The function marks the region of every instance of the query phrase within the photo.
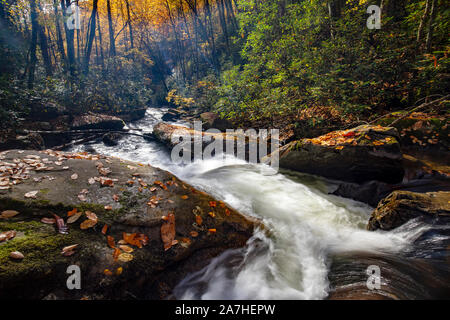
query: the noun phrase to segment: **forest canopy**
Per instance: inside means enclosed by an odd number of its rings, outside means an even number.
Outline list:
[[[402,109],[444,94],[449,90],[449,8],[444,0],[329,0],[77,0],[0,0],[0,95],[2,124],[18,118],[26,111],[27,101],[32,97],[56,102],[78,113],[94,110],[113,113],[131,109],[168,104],[198,111],[214,111],[240,125],[246,126],[292,124],[305,118],[311,126],[355,121]],[[373,3],[381,8],[381,29],[367,29],[368,8]],[[80,20],[75,19],[79,7]]]

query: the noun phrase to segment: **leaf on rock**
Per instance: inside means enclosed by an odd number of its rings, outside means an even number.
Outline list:
[[[36,199],[36,196],[39,191],[32,191],[25,193],[24,197],[27,198],[32,198]]]
[[[199,235],[197,231],[191,231],[190,234],[190,236],[194,238],[198,237],[198,235]]]
[[[45,217],[40,220],[40,221],[45,224],[52,224],[56,223],[56,220],[53,218],[49,218]]]
[[[168,217],[168,221],[163,222],[162,226],[161,227],[161,238],[163,242],[165,251],[169,250],[172,246],[175,238],[175,216],[173,213],[169,213]]]
[[[72,209],[74,210],[68,211],[67,216],[69,217],[77,213],[78,213],[77,208]]]
[[[67,223],[70,224],[74,223],[75,222],[82,216],[82,212],[76,212],[76,213],[71,215],[67,220]]]
[[[120,245],[119,248],[126,253],[131,253],[135,250],[134,249],[126,245]]]
[[[2,212],[1,211],[0,218],[5,219],[7,219],[15,216],[19,214],[19,212],[14,210],[6,210]]]
[[[78,175],[79,174],[75,173],[71,175],[71,179],[74,180],[78,179]]]
[[[181,195],[181,199],[186,200],[189,198],[187,195],[183,195],[182,197]]]
[[[102,229],[101,232],[102,234],[106,235],[108,229],[108,225],[106,224],[105,224]]]
[[[115,242],[113,237],[111,236],[107,236],[107,242],[109,247],[111,248],[115,248]]]
[[[202,217],[200,215],[196,215],[196,218],[195,218],[197,225],[201,226],[203,221]]]
[[[134,256],[132,254],[126,253],[122,253],[118,256],[118,260],[122,262],[128,262],[133,260]]]

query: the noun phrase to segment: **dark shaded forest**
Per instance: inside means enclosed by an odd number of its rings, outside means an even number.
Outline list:
[[[241,127],[282,127],[298,136],[325,129],[329,130],[369,121],[392,112],[410,109],[446,96],[449,90],[449,9],[444,0],[404,1],[385,0],[375,1],[203,0],[94,0],[90,1],[50,0],[3,0],[0,5],[0,51],[1,122],[3,127],[10,127],[26,116],[32,103],[54,103],[69,109],[74,114],[92,111],[114,114],[121,114],[152,106],[166,105],[183,108],[192,115],[211,110]],[[381,29],[369,29],[367,8],[372,3],[381,8]],[[445,113],[445,104],[432,105],[421,111]],[[74,19],[78,7],[80,19]]]

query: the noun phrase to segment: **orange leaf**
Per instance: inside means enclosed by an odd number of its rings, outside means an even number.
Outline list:
[[[190,234],[190,236],[194,238],[198,237],[198,235],[199,235],[197,231],[191,231]]]
[[[175,215],[171,212],[168,216],[168,221],[163,223],[161,227],[161,238],[163,242],[165,251],[169,250],[172,246],[174,244],[175,236]]]
[[[105,269],[103,273],[107,276],[112,276],[113,274],[109,269]]]
[[[114,248],[113,258],[116,262],[118,258],[121,253],[121,250],[117,248]]]
[[[203,221],[202,217],[200,215],[196,215],[196,221],[197,225],[200,225],[198,226],[202,225],[202,221]]]
[[[107,240],[109,247],[114,248],[115,248],[115,242],[113,237],[111,236],[107,236]]]
[[[216,207],[217,205],[216,201],[210,201],[209,203],[210,207]]]
[[[68,211],[67,216],[69,217],[77,213],[77,211],[78,213],[77,208],[72,209],[74,210]]]
[[[218,231],[215,229],[209,229],[208,232],[212,234],[212,233],[216,233]]]
[[[106,224],[105,224],[102,229],[101,233],[105,235],[106,234],[108,229],[108,225]]]
[[[185,200],[189,198],[187,195],[183,195],[182,197],[181,195],[181,199]]]

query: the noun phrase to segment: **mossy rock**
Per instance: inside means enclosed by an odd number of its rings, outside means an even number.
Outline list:
[[[48,170],[30,171],[28,179],[20,180],[8,190],[0,190],[0,210],[17,210],[20,214],[8,219],[0,219],[0,232],[16,229],[16,237],[0,244],[0,299],[9,298],[40,299],[44,298],[79,299],[83,297],[93,299],[164,298],[171,294],[170,290],[190,272],[194,272],[205,266],[211,258],[230,248],[242,247],[252,235],[256,221],[243,216],[227,205],[196,189],[167,172],[150,166],[121,160],[117,158],[79,154],[12,150],[0,154],[2,165],[21,162],[28,156],[39,156],[41,160],[46,159]],[[115,239],[115,243],[122,239],[123,233],[142,233],[149,237],[149,243],[142,248],[134,247],[132,262],[122,262],[113,258],[114,249],[108,247],[106,236],[101,233],[104,224],[108,225],[107,234]],[[39,222],[44,217],[50,218],[55,214],[65,219],[74,207],[80,212],[92,211],[98,216],[98,222],[92,229],[80,230],[80,224],[86,219],[84,215],[70,225],[68,234],[59,234],[54,226]],[[171,212],[175,213],[176,223],[175,239],[180,242],[165,252],[160,232],[163,218]],[[69,290],[65,284],[69,275],[66,271],[69,265],[77,265],[81,268],[82,290]],[[115,180],[113,187],[103,186],[98,182],[89,185],[88,180],[93,177],[101,177],[97,168],[99,162],[112,170],[108,177]],[[78,243],[75,254],[67,257],[61,254],[62,247]],[[26,257],[20,261],[13,261],[8,257],[11,251],[20,251]],[[201,207],[203,223],[197,226],[194,212]],[[153,207],[147,204],[153,195],[160,198],[159,203]],[[35,199],[28,199],[23,196],[30,191],[38,191]],[[87,189],[86,201],[77,197],[83,189]],[[58,158],[64,158],[62,166],[56,164]],[[112,275],[104,274],[105,269],[111,270]],[[79,174],[77,180],[70,177],[75,173]],[[193,237],[191,231],[196,231],[199,236]],[[113,200],[113,195],[118,195],[118,201]],[[122,268],[121,274],[116,274],[118,268]]]

